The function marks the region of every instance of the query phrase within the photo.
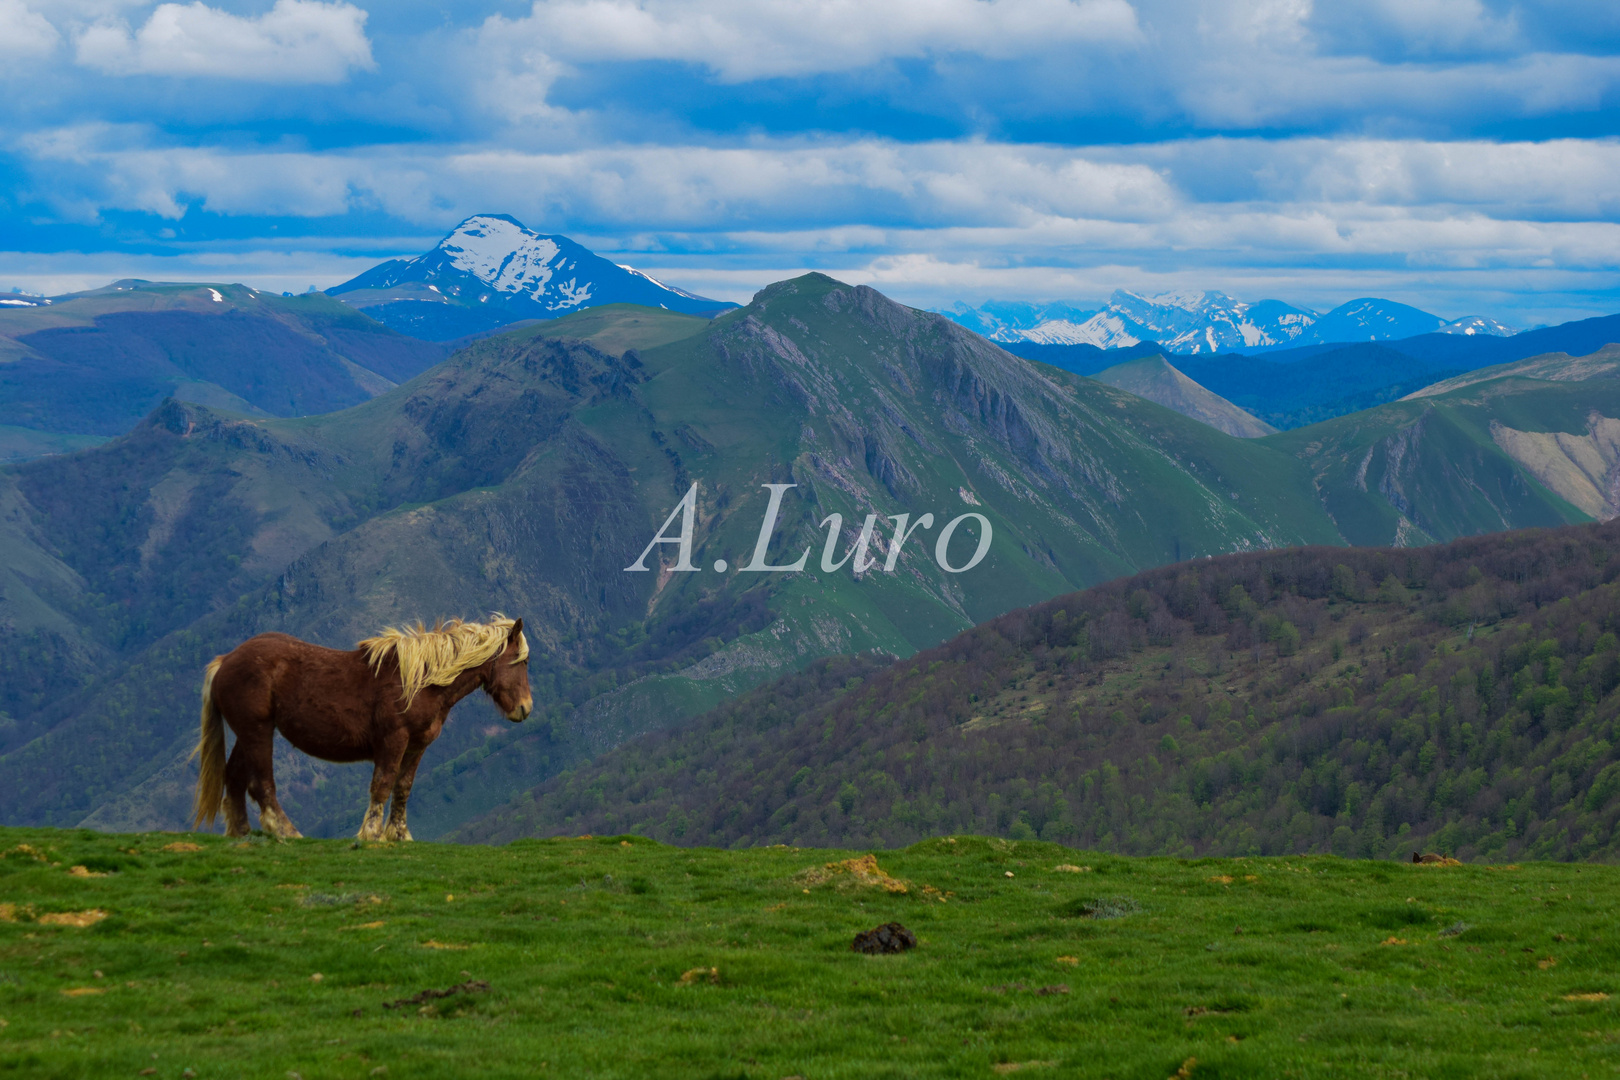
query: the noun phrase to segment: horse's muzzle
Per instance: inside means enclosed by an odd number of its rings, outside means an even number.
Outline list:
[[[531,698],[519,703],[512,711],[507,714],[507,718],[512,722],[517,723],[524,721],[531,712],[533,703]]]

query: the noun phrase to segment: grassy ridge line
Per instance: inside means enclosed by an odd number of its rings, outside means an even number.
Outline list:
[[[945,837],[882,855],[882,869],[910,884],[906,894],[853,886],[847,873],[815,886],[803,873],[854,853],[777,848],[738,852],[668,848],[633,837],[524,841],[501,849],[248,840],[0,829],[0,1069],[32,1077],[158,1076],[505,1077],[992,1077],[1017,1064],[1039,1075],[1135,1077],[1264,1075],[1603,1076],[1617,1065],[1614,910],[1620,869],[1606,866],[1429,867],[1320,858],[1229,860],[1129,859],[1028,842]],[[853,933],[896,918],[917,932],[921,947],[900,957],[861,957],[848,950]],[[1099,921],[1082,914],[1100,898],[1123,898],[1124,917]],[[381,1005],[472,982],[488,985],[390,1010]],[[52,924],[50,914],[106,912],[88,927]]]
[[[681,727],[639,740],[544,785],[452,835],[475,842],[581,832],[637,832],[668,842],[733,847],[777,842],[895,847],[950,830],[1053,840],[1137,854],[1405,854],[1421,840],[1468,858],[1612,858],[1620,853],[1620,643],[1620,521],[1603,525],[1480,537],[1413,551],[1306,549],[1224,557],[1167,567],[1012,613],[886,669],[834,660],[760,688]]]

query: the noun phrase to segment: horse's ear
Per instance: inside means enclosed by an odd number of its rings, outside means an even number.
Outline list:
[[[517,640],[522,633],[523,629],[523,619],[518,618],[509,632],[508,639],[510,641]]]

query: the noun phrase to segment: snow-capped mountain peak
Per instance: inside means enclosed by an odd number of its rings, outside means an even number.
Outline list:
[[[503,292],[522,292],[539,299],[554,276],[562,251],[556,239],[534,233],[509,217],[479,215],[464,221],[437,246],[450,265]],[[571,298],[575,290],[562,290],[564,297]],[[580,299],[588,299],[590,290],[587,285]]]
[[[1173,291],[1156,294],[1151,296],[1119,289],[1113,296],[1116,301],[1127,298],[1131,302],[1151,307],[1166,308],[1175,308],[1190,312],[1198,312],[1211,304],[1242,307],[1220,293],[1210,293],[1202,291]]]
[[[1210,353],[1228,349],[1284,344],[1298,338],[1317,320],[1315,313],[1272,299],[1254,303],[1242,302],[1216,291],[1176,291],[1149,296],[1118,289],[1111,298],[1108,310],[1131,320],[1147,330],[1145,337],[1165,345],[1169,351],[1184,354]]]
[[[532,318],[549,319],[588,307],[611,303],[630,303],[696,314],[711,314],[736,305],[703,297],[664,284],[645,272],[610,262],[564,236],[537,233],[506,214],[477,214],[462,221],[428,253],[413,259],[388,261],[328,291],[406,333],[425,333],[422,327],[432,326],[434,335],[446,336]],[[424,312],[424,302],[478,308],[480,316]]]

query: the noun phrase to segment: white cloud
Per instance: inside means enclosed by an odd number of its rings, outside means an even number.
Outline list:
[[[42,295],[58,295],[101,287],[122,277],[161,281],[199,281],[221,283],[242,283],[261,290],[302,292],[311,285],[324,287],[344,281],[375,265],[383,257],[343,256],[308,246],[286,250],[251,249],[247,250],[206,249],[175,255],[147,255],[123,253],[81,252],[51,253],[0,251],[0,294],[16,286]]]
[[[1030,52],[1138,43],[1141,37],[1134,10],[1126,0],[700,0],[536,0],[528,17],[514,21],[498,15],[485,22],[483,38],[532,41],[558,61],[645,60],[681,61],[703,65],[729,81],[848,71],[893,59],[966,52],[992,59],[1012,59]]]
[[[183,216],[190,202],[200,201],[204,209],[223,214],[280,215],[306,217],[343,214],[354,205],[349,184],[357,163],[339,157],[297,152],[255,152],[221,153],[210,149],[149,147],[141,145],[151,133],[140,125],[89,125],[35,134],[20,140],[20,147],[33,161],[41,184],[36,196],[55,205],[64,217],[93,221],[102,209],[136,210],[175,220]]]
[[[78,63],[114,75],[206,76],[276,83],[334,83],[342,81],[352,68],[373,69],[370,42],[363,32],[368,13],[348,3],[313,0],[277,0],[272,10],[256,18],[237,16],[199,3],[161,3],[137,31],[118,21],[101,21],[81,32],[77,39]]]
[[[21,0],[0,0],[0,58],[11,59],[47,55],[54,51],[59,39],[58,31],[45,17],[32,10]]]
[[[468,147],[392,147],[339,152],[152,147],[147,128],[99,126],[57,129],[20,142],[35,178],[33,198],[179,216],[192,201],[221,214],[330,216],[365,208],[426,225],[493,208],[515,213],[536,227],[733,238],[770,235],[823,249],[834,235],[867,248],[925,234],[1009,252],[1065,248],[1216,250],[1272,248],[1280,252],[1405,254],[1427,245],[1581,250],[1583,260],[1620,262],[1620,254],[1601,255],[1610,221],[1620,217],[1620,140],[1576,140],[1511,143],[1352,139],[1192,139],[1160,144],[1076,148],[969,140],[904,143],[879,139],[765,141],[736,147],[633,145],[548,153]],[[1429,229],[1436,222],[1466,223],[1457,240]],[[1525,228],[1512,243],[1498,228],[1507,222]]]
[[[1456,315],[1467,314],[1463,283],[1520,280],[1528,293],[1585,281],[1594,293],[1620,284],[1620,196],[1610,179],[1620,171],[1620,140],[1576,140],[1510,143],[1356,139],[1192,139],[1157,144],[1076,148],[981,141],[765,140],[734,147],[632,145],[553,153],[407,145],[338,152],[153,148],[147,129],[100,126],[62,129],[20,143],[33,183],[23,197],[55,205],[58,216],[89,220],[111,207],[181,218],[193,204],[219,214],[333,218],[354,211],[382,214],[438,232],[473,211],[506,211],[543,231],[563,232],[621,261],[662,271],[682,286],[733,298],[807,262],[878,285],[914,302],[956,295],[1096,296],[1118,287],[1196,287],[1317,304],[1347,299],[1333,288],[1385,295]],[[1542,321],[1532,295],[1512,305],[1498,299],[1484,314],[1520,311],[1519,323]]]

